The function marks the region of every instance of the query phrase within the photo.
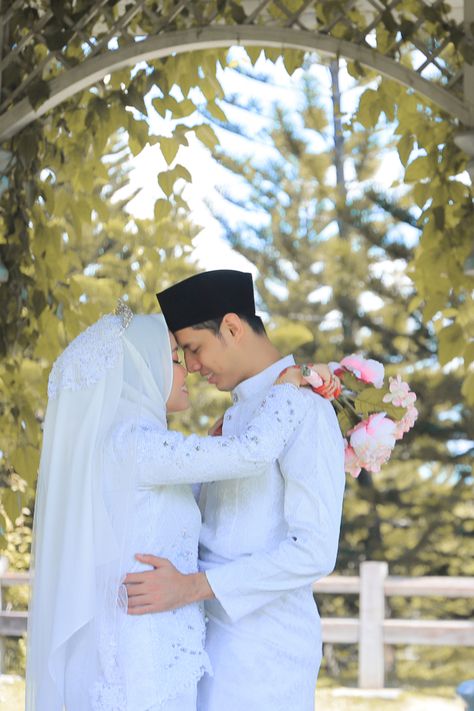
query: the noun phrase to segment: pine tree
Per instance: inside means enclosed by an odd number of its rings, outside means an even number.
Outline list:
[[[356,574],[361,560],[388,560],[391,574],[473,575],[474,531],[470,458],[473,451],[474,417],[462,400],[460,368],[442,372],[438,363],[433,328],[424,324],[419,311],[413,307],[415,292],[407,270],[419,234],[416,217],[401,189],[381,190],[372,179],[384,153],[390,149],[392,140],[386,138],[388,122],[381,122],[380,130],[369,132],[350,118],[341,117],[338,62],[330,63],[332,112],[318,100],[320,89],[312,77],[310,65],[301,83],[301,129],[292,109],[277,105],[271,127],[259,133],[258,140],[275,148],[272,157],[261,162],[252,152],[251,134],[249,156],[243,158],[219,147],[214,157],[240,180],[239,196],[245,185],[246,198],[237,197],[231,188],[221,189],[222,200],[209,205],[230,244],[259,268],[257,284],[260,308],[271,316],[270,335],[283,351],[294,351],[299,361],[335,361],[356,350],[385,363],[387,375],[401,374],[418,394],[419,419],[415,428],[397,446],[392,459],[378,476],[363,472],[358,479],[348,481],[343,527],[337,568],[340,573]],[[322,601],[325,614],[354,614],[353,605],[336,598]],[[231,103],[262,114],[264,109],[257,100],[232,96]],[[410,610],[437,615],[437,609],[428,602],[412,601]],[[472,614],[471,604],[457,601],[451,607],[453,614],[460,617]],[[228,206],[240,208],[238,224],[227,218]],[[324,151],[313,148],[322,137],[325,143]]]

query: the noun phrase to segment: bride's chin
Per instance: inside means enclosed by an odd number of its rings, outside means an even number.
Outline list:
[[[171,405],[167,404],[167,408],[166,409],[168,414],[171,414],[185,411],[190,408],[189,395],[184,393],[183,392],[182,396],[176,404]]]
[[[187,393],[183,393],[183,397],[181,399],[178,411],[184,411],[188,409],[189,409],[190,404],[189,400],[189,396]]]

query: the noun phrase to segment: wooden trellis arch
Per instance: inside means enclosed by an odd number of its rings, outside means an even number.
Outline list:
[[[0,1],[0,141],[5,141],[64,100],[92,85],[114,70],[175,53],[236,44],[310,50],[354,60],[422,94],[459,121],[459,145],[474,158],[474,0],[414,0],[180,0],[99,0],[87,3],[29,0],[31,20],[26,27],[18,23],[18,13],[27,3],[15,0],[5,8],[6,0]],[[43,103],[31,105],[32,92],[39,82],[44,95]]]

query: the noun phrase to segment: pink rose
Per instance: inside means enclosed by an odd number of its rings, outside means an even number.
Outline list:
[[[376,472],[380,471],[380,466],[388,460],[395,443],[395,438],[396,426],[394,422],[386,417],[384,412],[371,415],[365,420],[360,423],[350,431],[350,444],[354,451],[361,465],[369,471]]]
[[[345,462],[344,467],[346,472],[350,474],[352,477],[357,478],[361,470],[361,466],[353,449],[346,440],[345,449]]]
[[[407,408],[413,405],[416,400],[416,394],[410,391],[409,386],[406,382],[402,381],[399,374],[396,378],[390,377],[389,380],[389,388],[390,392],[383,396],[383,402],[390,403],[391,401],[394,406]]]
[[[381,388],[383,384],[384,374],[384,366],[377,361],[370,359],[365,359],[357,354],[353,354],[342,359],[340,364],[344,369],[353,373],[361,381],[372,384],[377,388]]]
[[[414,406],[410,406],[407,411],[405,415],[401,420],[396,423],[395,435],[395,439],[398,440],[402,439],[405,433],[407,433],[414,425],[418,416],[418,409]]]

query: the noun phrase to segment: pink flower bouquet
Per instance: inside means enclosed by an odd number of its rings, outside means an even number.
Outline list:
[[[397,440],[401,439],[414,425],[419,413],[414,405],[416,397],[399,375],[389,378],[388,386],[384,385],[384,367],[380,362],[355,355],[344,357],[340,362],[331,364],[334,373],[340,378],[343,391],[332,400],[345,441],[345,470],[354,477],[358,476],[362,468],[370,472],[379,472],[381,465],[388,461]],[[305,379],[315,389],[315,372],[305,365],[302,371]]]

